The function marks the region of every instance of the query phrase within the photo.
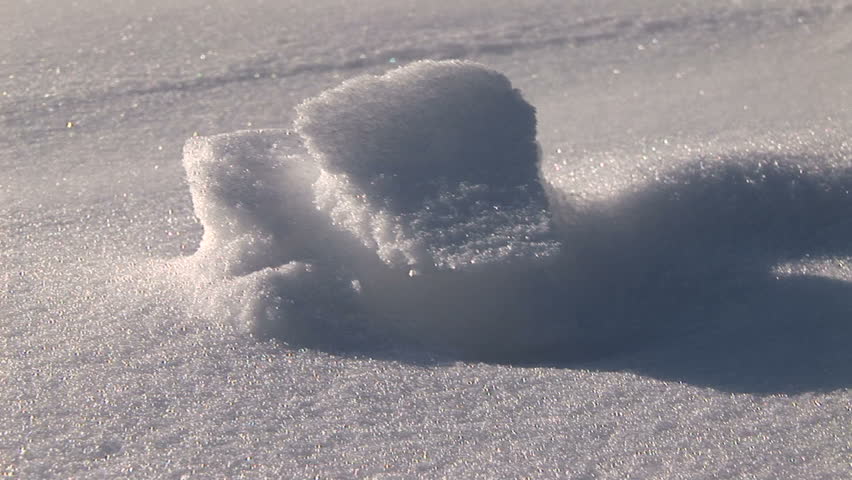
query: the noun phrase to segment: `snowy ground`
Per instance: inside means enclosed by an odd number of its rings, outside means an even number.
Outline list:
[[[179,477],[390,478],[847,478],[852,476],[852,286],[852,228],[845,216],[852,207],[852,4],[842,1],[633,2],[629,1],[348,2],[328,0],[305,2],[27,1],[0,1],[0,429],[0,473],[22,478]],[[202,240],[182,159],[186,139],[255,128],[292,129],[299,103],[356,75],[381,73],[417,59],[471,59],[503,73],[537,110],[542,179],[551,190],[554,216],[567,227],[560,235],[583,275],[563,290],[579,302],[560,311],[586,326],[595,349],[461,361],[466,353],[360,344],[358,350],[289,347],[286,339],[259,340],[226,315],[200,315],[192,306],[207,297],[170,281]],[[513,328],[535,338],[538,318],[519,318]],[[493,335],[486,324],[465,338]]]

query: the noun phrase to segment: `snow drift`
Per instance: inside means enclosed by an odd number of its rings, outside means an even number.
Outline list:
[[[503,75],[474,64],[459,62],[419,62],[378,77],[361,77],[348,82],[300,105],[296,125],[313,157],[322,169],[321,179],[315,186],[317,204],[335,223],[350,232],[391,267],[408,266],[416,270],[470,270],[482,264],[495,265],[511,261],[553,256],[559,249],[558,243],[550,234],[545,199],[537,177],[538,152],[534,110]]]
[[[202,243],[194,256],[184,260],[193,303],[212,317],[231,317],[257,334],[277,336],[294,345],[344,345],[359,337],[416,343],[477,356],[537,348],[551,336],[524,326],[524,318],[552,308],[551,275],[560,261],[561,245],[552,232],[546,198],[538,177],[535,111],[503,75],[471,62],[419,62],[381,76],[356,78],[298,106],[297,135],[283,130],[249,131],[189,139],[184,150],[184,163],[197,216],[204,228]]]
[[[505,361],[566,360],[601,356],[694,333],[698,329],[730,330],[729,326],[713,324],[714,298],[734,298],[780,291],[771,270],[780,261],[843,248],[800,235],[831,224],[850,207],[848,163],[840,153],[833,160],[791,152],[706,155],[675,162],[680,167],[663,172],[651,164],[641,177],[658,179],[597,198],[579,175],[562,176],[559,164],[541,165],[534,110],[503,75],[474,63],[423,61],[377,76],[358,77],[299,105],[293,130],[244,131],[188,140],[183,154],[196,214],[205,229],[198,252],[180,262],[189,303],[211,318],[231,320],[257,335],[277,337],[295,346],[375,350],[380,345],[415,345],[465,358]],[[612,174],[601,188],[609,190],[621,182]]]

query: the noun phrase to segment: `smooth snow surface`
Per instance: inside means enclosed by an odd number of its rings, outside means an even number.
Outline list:
[[[852,4],[846,1],[752,0],[717,2],[659,0],[412,2],[316,0],[306,2],[0,1],[0,474],[18,478],[752,478],[852,478],[852,222]]]

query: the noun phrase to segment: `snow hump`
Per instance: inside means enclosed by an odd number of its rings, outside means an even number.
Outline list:
[[[540,297],[548,294],[546,271],[556,265],[562,246],[552,233],[547,202],[538,175],[535,111],[503,75],[477,64],[457,61],[423,61],[377,76],[357,77],[298,106],[294,133],[284,130],[246,131],[188,140],[183,156],[196,214],[205,229],[199,251],[186,260],[187,283],[201,310],[213,316],[233,318],[251,331],[301,345],[340,345],[356,338],[411,340],[467,353],[533,347],[549,333],[531,335],[521,319],[529,315],[547,316],[538,310],[552,307]]]
[[[365,76],[353,79],[298,106],[297,130],[305,139],[309,151],[326,171],[333,174],[344,173],[359,184],[367,184],[380,175],[397,177],[402,185],[427,183],[436,176],[458,182],[464,181],[505,186],[523,185],[535,179],[537,156],[535,111],[502,74],[473,63],[457,61],[422,61],[392,71],[382,76]]]
[[[313,158],[323,170],[317,186],[317,205],[337,223],[379,254],[388,265],[409,267],[415,270],[472,268],[480,264],[500,263],[512,258],[548,257],[557,252],[558,243],[550,237],[547,209],[537,172],[539,150],[536,141],[535,111],[502,74],[473,63],[456,61],[422,61],[381,76],[366,76],[354,79],[299,105],[296,126]]]
[[[824,231],[849,211],[850,172],[846,154],[831,156],[751,151],[665,158],[662,165],[678,165],[669,173],[653,162],[645,167],[629,163],[641,153],[620,158],[620,164],[646,170],[639,176],[614,170],[593,176],[563,174],[553,166],[540,167],[534,110],[504,76],[475,63],[425,61],[398,68],[384,75],[355,78],[299,105],[293,130],[244,131],[188,140],[183,155],[195,211],[205,231],[197,253],[178,261],[190,309],[260,336],[278,338],[292,345],[338,350],[444,352],[456,358],[499,361],[566,360],[597,358],[650,345],[674,344],[700,327],[737,333],[738,321],[725,331],[715,316],[719,298],[737,298],[759,292],[784,298],[804,284],[782,281],[771,270],[780,261],[826,251],[845,252],[845,238],[802,233]],[[628,189],[610,192],[622,180],[617,175],[629,175]]]

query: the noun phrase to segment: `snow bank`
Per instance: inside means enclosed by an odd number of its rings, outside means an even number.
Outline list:
[[[543,311],[552,309],[548,285],[561,254],[561,245],[551,232],[547,201],[538,178],[535,111],[503,75],[471,62],[419,62],[378,77],[368,76],[352,80],[298,106],[297,135],[282,130],[248,131],[189,140],[183,152],[196,215],[205,229],[201,245],[185,266],[194,303],[211,316],[232,318],[256,333],[274,335],[297,345],[340,344],[338,332],[368,332],[400,342],[411,341],[474,356],[537,347],[542,336],[523,323],[529,317],[547,318]]]

